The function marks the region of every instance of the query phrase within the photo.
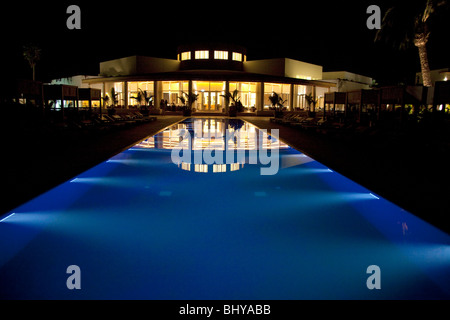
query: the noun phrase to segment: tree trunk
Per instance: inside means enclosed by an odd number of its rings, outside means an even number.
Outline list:
[[[419,51],[419,56],[420,60],[422,77],[423,81],[423,85],[426,87],[431,87],[432,85],[430,69],[428,60],[427,53],[426,45],[428,37],[424,34],[418,34],[420,35],[416,35],[416,38],[414,42],[415,46],[417,46]]]

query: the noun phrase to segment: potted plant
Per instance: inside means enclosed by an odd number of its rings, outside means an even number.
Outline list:
[[[183,110],[183,115],[186,116],[191,116],[192,112],[192,104],[197,100],[199,96],[198,94],[182,92],[182,96],[178,97],[178,98],[183,104],[184,105]]]
[[[317,100],[313,97],[312,93],[308,93],[310,94],[305,95],[305,98],[307,102],[309,107],[309,111],[310,115],[314,115],[315,113],[315,106],[317,102]],[[311,111],[311,104],[313,108],[313,111]]]
[[[274,114],[275,118],[281,118],[283,115],[283,111],[284,103],[288,100],[283,100],[280,95],[276,94],[278,93],[273,92],[271,96],[269,96],[269,100],[271,101],[273,109],[274,109]]]
[[[136,100],[136,101],[139,107],[143,101],[145,104],[145,106],[149,106],[151,101],[152,101],[153,97],[152,95],[149,95],[147,91],[143,91],[143,90],[139,88],[136,96],[131,98]]]
[[[229,112],[228,113],[230,117],[235,117],[237,114],[237,112],[241,112],[243,108],[243,106],[240,100],[239,92],[236,88],[233,92],[233,93],[228,92],[227,91],[225,95],[220,95],[226,99],[226,104],[228,105],[230,100],[234,101],[233,102],[229,108]]]
[[[113,108],[117,106],[119,102],[118,95],[119,97],[119,94],[115,92],[114,86],[112,89],[111,87],[110,95],[111,103],[111,107],[113,107]]]

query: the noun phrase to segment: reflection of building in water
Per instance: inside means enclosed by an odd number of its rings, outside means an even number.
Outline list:
[[[244,167],[244,163],[220,164],[214,164],[210,165],[206,164],[194,164],[183,162],[182,162],[178,164],[178,167],[182,169],[182,170],[199,172],[203,173],[214,172],[212,173],[217,173],[231,171],[235,171],[239,170]]]
[[[260,150],[284,149],[289,148],[289,146],[270,135],[266,132],[258,129],[252,124],[236,119],[193,118],[191,122],[186,122],[176,124],[134,146],[140,148],[169,149],[179,148],[192,153],[191,159],[201,159],[202,163],[198,161],[187,162],[183,161],[177,164],[182,169],[187,171],[204,172],[219,172],[236,171],[243,168],[248,159],[245,155],[246,151],[258,152]],[[205,151],[221,151],[223,159],[221,163],[208,164],[204,162],[203,157],[197,155]],[[231,164],[226,157],[227,152],[232,151],[236,153],[235,160]]]

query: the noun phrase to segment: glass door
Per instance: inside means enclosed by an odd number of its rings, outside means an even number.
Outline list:
[[[211,96],[210,103],[210,109],[208,110],[215,111],[216,109],[218,93],[216,92],[211,92],[210,95]]]
[[[209,109],[209,92],[202,92],[202,103],[203,109],[204,111],[208,111]]]

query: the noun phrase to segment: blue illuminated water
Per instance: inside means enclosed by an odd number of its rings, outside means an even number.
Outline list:
[[[193,138],[194,145],[221,144],[220,134],[230,127],[246,132],[259,132],[248,123],[224,123],[220,120],[197,119],[178,124],[121,153],[1,217],[0,230],[0,298],[7,299],[448,299],[450,295],[450,236],[291,147],[280,144],[279,172],[273,175],[261,175],[261,164],[237,163],[219,167],[172,162],[171,149],[179,143],[179,128],[191,129],[197,126],[204,136]],[[81,270],[81,289],[68,290],[66,268],[76,264]],[[370,265],[379,265],[381,289],[368,289],[366,282],[370,275],[366,271]]]

